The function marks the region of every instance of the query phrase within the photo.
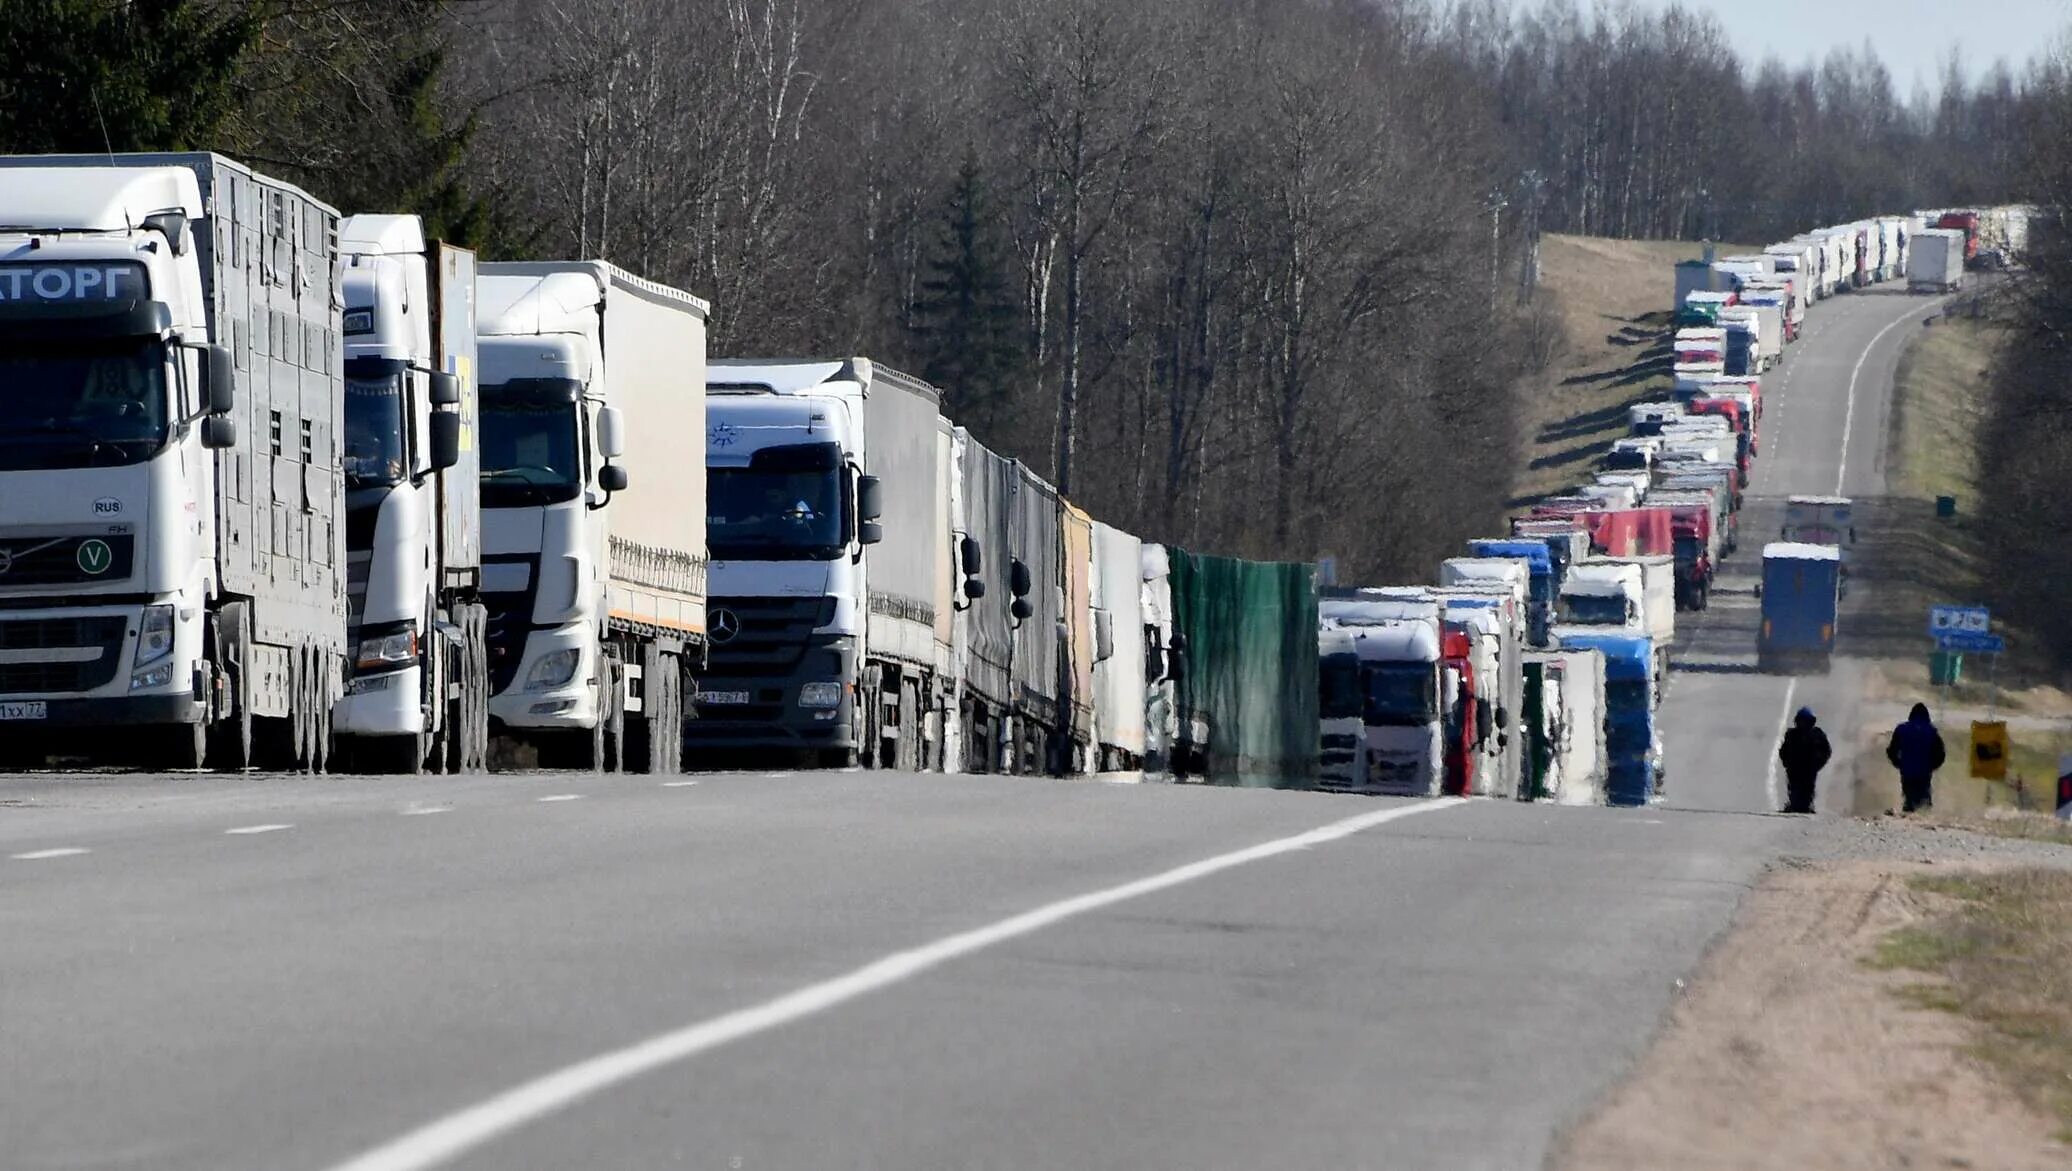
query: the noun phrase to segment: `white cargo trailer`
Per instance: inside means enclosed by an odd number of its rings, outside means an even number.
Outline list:
[[[489,610],[491,713],[495,726],[573,764],[595,769],[629,765],[663,773],[679,769],[691,665],[706,641],[706,479],[702,463],[683,450],[705,431],[706,302],[599,261],[484,264],[479,273],[478,345],[482,371],[481,480],[484,598]]]
[[[1909,293],[1948,293],[1961,288],[1964,270],[1965,234],[1959,230],[1928,229],[1914,235],[1910,245],[1907,275]]]

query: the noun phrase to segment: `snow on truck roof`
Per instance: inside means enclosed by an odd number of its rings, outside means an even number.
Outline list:
[[[1790,542],[1773,542],[1765,545],[1762,553],[1764,560],[1840,561],[1842,552],[1837,546]]]

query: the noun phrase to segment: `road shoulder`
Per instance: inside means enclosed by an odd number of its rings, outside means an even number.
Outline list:
[[[1979,1031],[1961,1017],[1911,1004],[1903,991],[1924,981],[1921,973],[1873,966],[1881,940],[1945,911],[1942,899],[1910,884],[1914,875],[2025,866],[2072,867],[2072,849],[1878,821],[1830,818],[1809,829],[1801,853],[1774,864],[1744,899],[1730,931],[1716,942],[1647,1053],[1620,1086],[1556,1144],[1546,1164],[1560,1171],[1805,1166],[1841,1171],[1893,1167],[2062,1168],[2072,1161],[2072,1149],[2054,1140],[2055,1122],[2022,1102],[1974,1053]]]

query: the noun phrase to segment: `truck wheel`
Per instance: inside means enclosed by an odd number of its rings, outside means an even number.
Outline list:
[[[225,605],[216,617],[212,634],[217,662],[225,677],[225,691],[232,708],[227,719],[219,719],[210,726],[210,765],[218,771],[239,772],[254,763],[251,686],[249,678],[250,620],[248,607],[241,602]]]
[[[199,722],[191,725],[185,724],[166,726],[159,740],[164,744],[161,752],[153,754],[164,761],[163,767],[184,772],[204,769],[207,763],[208,727],[206,723]],[[157,767],[157,760],[152,760],[150,766]]]

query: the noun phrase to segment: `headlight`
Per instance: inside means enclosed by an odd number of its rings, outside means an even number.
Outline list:
[[[356,655],[356,671],[360,673],[374,673],[397,670],[416,664],[418,656],[417,633],[413,623],[398,631],[361,638]]]
[[[143,667],[169,655],[173,648],[174,605],[154,605],[143,608],[133,663],[133,667]]]
[[[836,681],[817,681],[803,684],[800,689],[798,702],[801,707],[812,708],[834,708],[840,704],[843,692],[843,684]]]
[[[134,690],[146,690],[166,686],[171,682],[173,667],[173,663],[167,662],[158,666],[133,672],[130,687]]]
[[[528,675],[525,686],[527,690],[548,690],[566,685],[573,679],[581,663],[581,648],[568,648],[550,652],[539,659]]]

